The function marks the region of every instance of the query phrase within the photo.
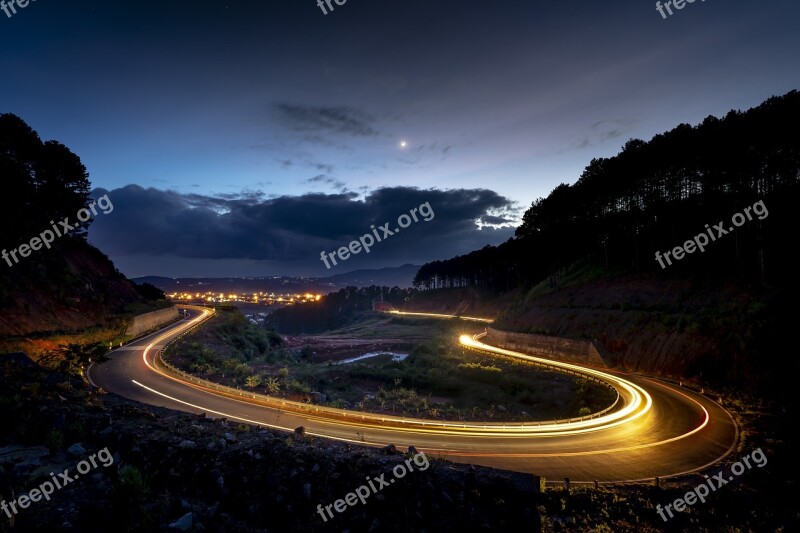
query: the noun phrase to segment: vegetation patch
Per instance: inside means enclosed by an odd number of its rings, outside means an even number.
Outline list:
[[[455,342],[460,334],[477,331],[475,325],[456,320],[438,320],[398,317],[387,318],[374,315],[314,340],[328,339],[332,344],[389,338],[409,343],[408,358],[397,360],[387,353],[343,365],[321,360],[310,347],[299,344],[290,348],[274,332],[249,323],[237,310],[225,308],[205,325],[168,349],[170,363],[201,377],[247,390],[327,406],[430,419],[469,421],[531,421],[578,417],[602,410],[614,402],[616,395],[610,388],[591,381],[547,370],[510,357],[481,355],[462,348]],[[362,354],[377,351],[364,348]]]

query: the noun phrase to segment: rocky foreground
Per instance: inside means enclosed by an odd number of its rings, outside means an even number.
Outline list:
[[[666,505],[704,481],[700,473],[661,483],[661,487],[645,484],[565,488],[552,486],[540,494],[536,476],[450,463],[428,452],[429,468],[419,467],[365,499],[323,518],[319,511],[368,483],[365,478],[392,480],[392,469],[409,458],[407,454],[312,438],[298,431],[291,434],[139,404],[110,394],[96,394],[79,381],[41,370],[24,357],[0,356],[0,416],[4,422],[0,440],[0,532],[57,531],[94,532],[117,531],[320,532],[623,531],[793,531],[800,527],[800,515],[796,510],[797,467],[792,446],[778,437],[795,418],[774,408],[741,414],[749,420],[742,445],[724,464],[728,464],[760,445],[770,462],[763,468],[752,469],[701,504],[697,504],[667,522],[658,517],[656,504]],[[62,484],[44,499],[38,490],[57,480]],[[402,448],[414,443],[395,443]]]
[[[312,438],[299,432],[291,434],[138,404],[109,394],[99,395],[86,389],[85,384],[25,364],[21,358],[0,361],[4,387],[0,395],[0,410],[5,428],[0,439],[0,498],[6,502],[16,501],[67,469],[72,479],[81,463],[105,448],[114,460],[96,464],[89,472],[54,491],[49,500],[29,501],[25,509],[0,513],[0,531],[219,531],[240,532],[275,531],[411,531],[540,530],[537,508],[537,477],[449,463],[429,454],[430,468],[413,471],[367,499],[323,519],[317,507],[334,503],[365,483],[366,477],[392,479],[392,468],[409,457],[405,454]]]

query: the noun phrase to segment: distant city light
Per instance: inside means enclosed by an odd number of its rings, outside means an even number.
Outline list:
[[[239,294],[235,293],[226,294],[222,293],[214,293],[209,291],[205,293],[174,292],[166,295],[170,300],[177,301],[202,301],[216,303],[244,303],[272,305],[277,303],[288,305],[302,303],[319,302],[323,295],[310,293],[300,294],[294,294],[290,293],[280,294],[262,292],[244,293]]]

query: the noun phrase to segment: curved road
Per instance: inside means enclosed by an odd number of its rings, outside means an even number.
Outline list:
[[[597,480],[601,482],[629,481],[673,476],[709,467],[729,453],[735,445],[738,431],[730,415],[717,403],[702,395],[648,378],[548,361],[482,344],[478,340],[462,337],[460,342],[469,348],[571,367],[581,372],[600,374],[620,392],[620,406],[602,417],[556,425],[508,424],[473,425],[469,428],[457,423],[442,429],[401,424],[391,427],[327,418],[323,415],[305,414],[270,408],[223,396],[197,385],[186,383],[155,369],[153,361],[160,348],[205,318],[207,313],[189,308],[189,318],[112,352],[110,362],[86,370],[90,381],[103,389],[140,402],[195,413],[201,413],[288,431],[304,425],[307,434],[360,444],[379,446],[393,443],[402,448],[412,445],[435,457],[441,455],[454,461],[533,473],[556,480],[568,477],[574,482]]]

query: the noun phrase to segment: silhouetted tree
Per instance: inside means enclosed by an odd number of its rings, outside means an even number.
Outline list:
[[[90,185],[86,169],[78,157],[63,145],[55,141],[42,142],[37,133],[18,117],[12,114],[0,114],[0,180],[3,186],[2,205],[0,212],[0,246],[14,248],[51,227],[50,221],[57,221],[69,216],[72,223],[76,222],[76,213],[88,204]],[[85,236],[87,221],[80,229],[73,232],[73,237]]]
[[[779,274],[788,270],[790,243],[796,240],[798,223],[792,216],[800,188],[800,130],[795,126],[800,120],[800,93],[793,91],[781,97],[774,97],[747,112],[731,111],[722,119],[709,117],[695,127],[683,123],[668,132],[654,136],[649,142],[631,138],[616,157],[593,159],[574,185],[560,184],[545,198],[538,198],[526,212],[514,238],[497,247],[490,247],[443,261],[434,261],[421,266],[414,279],[414,287],[426,290],[447,287],[479,286],[500,292],[526,282],[537,282],[579,259],[588,257],[608,269],[646,270],[660,268],[653,259],[655,251],[668,251],[703,231],[705,225],[730,220],[732,215],[762,199],[777,215],[763,221],[754,220],[736,229],[733,236],[716,242],[704,252],[673,267],[709,273],[729,272],[768,278],[771,271]]]

